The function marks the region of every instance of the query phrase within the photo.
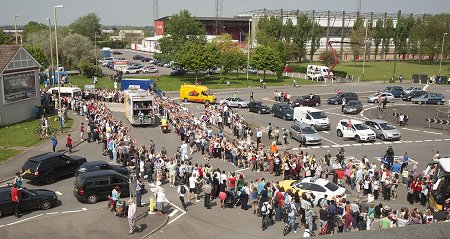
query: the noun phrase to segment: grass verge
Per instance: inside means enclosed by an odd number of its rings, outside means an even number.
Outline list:
[[[15,156],[24,151],[22,150],[13,149],[3,148],[5,149],[0,149],[0,164],[1,164],[6,161],[6,160]]]

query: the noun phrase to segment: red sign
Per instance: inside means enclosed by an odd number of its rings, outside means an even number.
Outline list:
[[[154,31],[155,35],[164,35],[164,21],[159,21],[155,20],[154,23]]]

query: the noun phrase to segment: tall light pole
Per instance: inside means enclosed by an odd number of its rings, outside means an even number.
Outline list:
[[[97,52],[98,54],[97,49],[97,39],[96,41],[97,35],[95,31],[94,34],[94,44],[95,42],[94,46],[95,62],[96,68],[98,67],[97,63],[98,64],[97,54],[98,56]]]
[[[396,27],[396,31],[394,51],[394,65],[392,81],[395,82],[396,76],[396,72],[397,56],[398,40],[400,27],[401,15],[401,10],[399,10],[398,13]]]
[[[54,8],[54,17],[55,25],[55,42],[56,60],[57,70],[58,90],[58,106],[60,117],[60,123],[61,133],[63,133],[63,114],[62,110],[61,97],[60,82],[61,80],[59,66],[58,48],[57,33],[57,18],[56,9],[59,8],[63,8],[63,5],[55,5]]]
[[[19,15],[14,15],[14,19],[15,35],[15,44],[18,45],[18,39],[17,26],[17,22],[16,24],[17,20],[17,17],[19,17]]]
[[[250,49],[251,33],[251,24],[252,20],[250,16],[249,20],[248,37],[247,42],[248,40],[247,45],[247,87],[249,87],[249,65]]]
[[[366,25],[366,29],[364,43],[364,55],[363,62],[362,77],[362,81],[366,80],[365,79],[365,66],[366,60],[367,48],[367,44],[371,42],[369,41],[368,36],[368,22]]]
[[[445,36],[449,33],[445,33],[443,35],[442,42],[441,53],[440,62],[439,73],[439,77],[441,74],[442,65],[443,55],[444,46],[445,40]]]
[[[54,74],[54,69],[53,54],[52,37],[51,23],[51,19],[49,18],[47,18],[48,22],[49,32],[49,39],[50,49],[51,63],[51,67],[49,75],[52,85],[54,85],[55,84],[54,79],[55,81]]]

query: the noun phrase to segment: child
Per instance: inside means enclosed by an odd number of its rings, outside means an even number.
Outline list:
[[[81,123],[80,132],[80,136],[82,142],[84,140],[84,136],[85,128],[84,123]]]

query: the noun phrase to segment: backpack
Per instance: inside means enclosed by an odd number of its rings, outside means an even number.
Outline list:
[[[287,212],[288,214],[292,213],[293,209],[292,208],[292,203],[289,203],[287,206]]]
[[[267,212],[267,205],[268,204],[264,203],[261,208],[261,212],[263,213]]]
[[[184,185],[180,186],[180,192],[181,194],[185,194],[186,193],[186,189]]]

